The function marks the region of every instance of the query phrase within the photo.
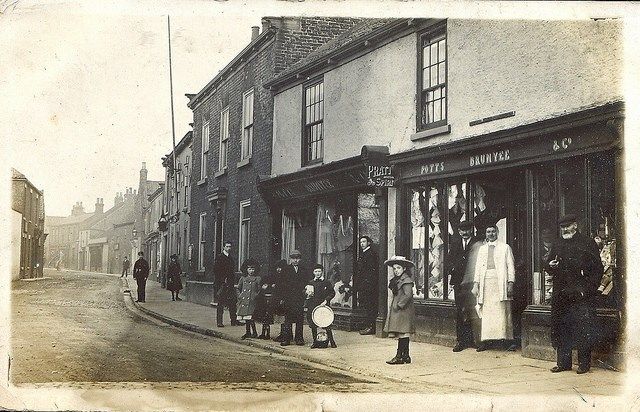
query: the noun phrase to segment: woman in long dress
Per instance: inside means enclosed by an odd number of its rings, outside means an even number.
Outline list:
[[[172,295],[172,301],[181,301],[182,299],[178,297],[179,292],[182,288],[181,277],[181,268],[177,260],[177,255],[173,254],[170,258],[171,260],[167,272],[167,289],[171,291]]]

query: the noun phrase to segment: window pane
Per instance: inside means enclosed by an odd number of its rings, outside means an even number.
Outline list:
[[[319,97],[321,101],[324,99],[324,90],[323,83],[320,83],[319,87],[320,89],[320,93]]]
[[[411,228],[410,236],[411,246],[410,260],[416,265],[414,272],[415,288],[415,296],[419,298],[424,298],[425,260],[425,221],[423,213],[426,207],[426,193],[423,187],[412,188],[410,212]]]
[[[443,299],[444,291],[443,277],[444,271],[444,244],[442,236],[442,223],[443,216],[440,209],[439,203],[440,193],[437,187],[432,186],[429,190],[428,197],[428,211],[427,215],[428,221],[428,269],[427,274],[428,278],[427,285],[429,298],[438,299]]]
[[[553,244],[557,239],[558,232],[557,222],[556,185],[555,170],[553,166],[536,171],[535,182],[538,200],[537,213],[537,244],[535,252],[533,281],[532,290],[532,304],[550,304],[553,283],[551,275],[544,270],[544,262],[548,260],[550,251]]]
[[[445,83],[446,72],[445,67],[445,63],[443,62],[438,65],[438,74],[439,72],[438,79],[438,84],[442,84]]]
[[[580,231],[585,234],[589,234],[585,225],[586,221],[585,217],[586,205],[584,181],[584,171],[582,162],[566,163],[566,162],[558,166],[558,176],[560,193],[559,194],[559,212],[560,216],[567,214],[575,214],[578,218],[578,226]]]
[[[445,61],[446,51],[446,39],[442,39],[439,43],[439,61],[441,62]]]
[[[431,53],[430,59],[430,63],[428,64],[433,65],[437,63],[438,54],[437,45],[438,44],[432,44],[430,47],[430,55]]]
[[[430,81],[429,85],[432,86],[438,84],[438,77],[437,70],[437,66],[431,66],[430,69]]]
[[[427,89],[429,86],[429,80],[428,73],[429,75],[428,69],[426,66],[422,71],[422,89]]]
[[[436,100],[434,104],[434,110],[433,121],[438,121],[442,119],[441,112],[440,108],[441,110],[440,100]]]

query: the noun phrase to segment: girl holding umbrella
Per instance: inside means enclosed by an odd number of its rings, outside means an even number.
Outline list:
[[[388,311],[384,331],[387,332],[389,337],[398,338],[398,346],[396,355],[386,363],[393,365],[411,363],[411,359],[409,355],[409,342],[410,334],[415,331],[415,308],[413,302],[413,289],[414,283],[410,268],[414,268],[414,263],[401,256],[393,256],[384,263],[393,268],[393,277],[389,283],[389,288],[392,293],[392,301]]]

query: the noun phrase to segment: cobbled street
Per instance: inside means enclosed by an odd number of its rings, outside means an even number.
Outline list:
[[[213,338],[182,331],[148,319],[128,310],[123,299],[120,279],[116,276],[77,272],[49,272],[46,279],[35,282],[14,282],[12,294],[12,349],[10,378],[13,385],[45,383],[50,387],[57,382],[79,385],[71,382],[83,382],[92,386],[97,383],[140,382],[158,383],[177,382],[182,386],[200,383],[212,388],[269,390],[279,387],[314,392],[319,384],[325,390],[350,391],[372,387],[364,381],[325,369],[321,369],[291,360],[283,356]]]

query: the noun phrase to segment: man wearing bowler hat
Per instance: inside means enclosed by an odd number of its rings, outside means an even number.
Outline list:
[[[597,291],[603,272],[603,267],[596,242],[578,231],[577,217],[573,214],[568,214],[561,217],[558,222],[561,236],[552,247],[546,264],[548,272],[553,276],[553,288],[551,304],[552,342],[557,351],[557,365],[550,370],[555,373],[572,369],[572,348],[576,347],[578,354],[578,375],[589,371],[591,364],[591,350],[597,336],[596,325],[596,313]]]
[[[282,281],[279,287],[281,303],[285,311],[285,321],[283,325],[283,336],[281,345],[286,346],[290,345],[292,339],[298,345],[304,345],[303,332],[305,293],[305,287],[310,277],[310,270],[305,269],[301,264],[301,254],[297,249],[290,253],[291,264],[286,267],[282,273]],[[294,338],[292,326],[295,322],[295,338]]]

